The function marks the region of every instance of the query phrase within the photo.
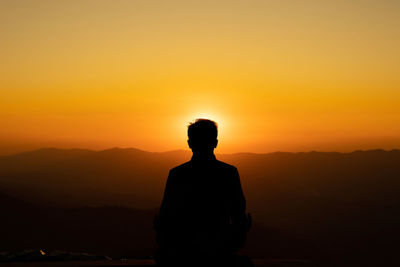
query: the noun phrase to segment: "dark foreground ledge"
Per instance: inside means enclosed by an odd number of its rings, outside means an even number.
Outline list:
[[[100,261],[74,261],[34,262],[18,262],[2,263],[1,267],[40,267],[80,267],[80,266],[84,267],[88,266],[95,267],[101,267],[124,266],[129,266],[142,267],[155,266],[154,261],[150,260],[102,260]],[[255,265],[258,267],[316,267],[310,263],[306,261],[300,260],[254,260]],[[187,265],[190,267],[190,264]]]

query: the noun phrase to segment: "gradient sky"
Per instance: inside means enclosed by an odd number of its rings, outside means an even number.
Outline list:
[[[168,1],[164,0],[122,1],[114,0],[68,1],[20,1],[0,1],[0,155],[42,147],[80,148],[103,149],[111,147],[134,147],[151,151],[161,151],[186,148],[186,125],[196,117],[207,117],[218,121],[220,128],[219,153],[289,151],[346,151],[376,148],[400,148],[400,1],[343,1],[339,0],[291,1],[215,1]]]

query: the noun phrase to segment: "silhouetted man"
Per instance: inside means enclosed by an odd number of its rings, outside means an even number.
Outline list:
[[[217,126],[214,121],[203,119],[199,119],[188,126],[188,144],[193,153],[192,160],[170,170],[166,185],[163,199],[158,218],[154,221],[159,249],[155,257],[157,264],[165,266],[188,266],[199,265],[208,266],[212,265],[225,266],[251,266],[250,260],[235,254],[244,244],[247,232],[250,226],[250,222],[245,213],[246,205],[237,169],[233,166],[217,160],[214,154],[214,149],[217,145]]]

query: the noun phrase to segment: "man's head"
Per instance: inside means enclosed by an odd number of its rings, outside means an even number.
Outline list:
[[[218,143],[217,137],[218,133],[217,125],[214,121],[206,119],[197,119],[194,123],[190,123],[188,127],[188,144],[190,148],[191,148],[193,152],[206,153],[212,153],[216,147]]]

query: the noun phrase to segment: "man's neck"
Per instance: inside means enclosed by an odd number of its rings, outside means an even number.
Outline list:
[[[200,161],[215,160],[216,158],[214,154],[215,153],[199,153],[193,152],[193,154],[191,160],[194,161]]]

